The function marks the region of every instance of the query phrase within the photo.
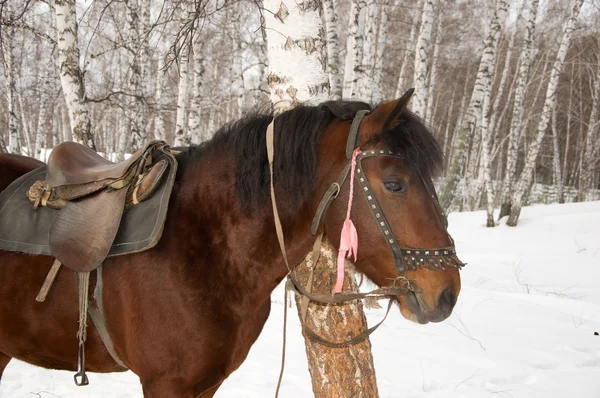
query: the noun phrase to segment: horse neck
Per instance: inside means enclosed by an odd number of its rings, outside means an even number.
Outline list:
[[[190,264],[200,264],[218,269],[215,273],[211,271],[211,277],[219,278],[222,284],[244,293],[245,299],[258,300],[269,298],[272,291],[288,273],[277,239],[271,202],[267,200],[260,210],[242,209],[235,188],[236,169],[234,155],[221,155],[232,151],[220,151],[221,154],[207,153],[184,169],[176,203],[178,218],[185,220],[187,229],[198,238],[183,236],[188,251],[198,258]],[[282,221],[289,264],[293,267],[298,264],[311,249],[314,239],[310,231],[311,212],[309,202],[290,208],[279,204],[279,211]]]

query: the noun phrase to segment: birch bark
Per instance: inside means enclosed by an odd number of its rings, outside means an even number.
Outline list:
[[[388,19],[389,11],[388,9],[388,1],[382,1],[379,7],[377,31],[376,47],[371,82],[371,104],[377,104],[383,101],[384,94],[383,92],[384,82],[383,58],[385,53],[387,39]]]
[[[347,44],[347,52],[345,65],[344,88],[343,98],[356,98],[358,95],[357,80],[357,75],[361,73],[361,69],[363,57],[363,50],[366,8],[366,0],[352,0],[351,9],[351,13],[349,21]]]
[[[2,55],[6,84],[8,132],[8,151],[11,153],[20,153],[18,130],[18,120],[16,110],[17,106],[16,101],[16,78],[17,74],[14,56],[14,28],[10,26],[6,25],[1,27],[3,31],[1,38]],[[12,2],[8,1],[5,5],[5,13],[9,19],[12,15]],[[5,146],[2,151],[6,151]]]
[[[68,112],[73,139],[91,148],[96,150],[91,128],[91,124],[88,111],[84,75],[79,64],[80,58],[78,44],[78,27],[75,0],[55,0],[55,9],[57,36],[58,56],[60,67],[60,75],[62,88]]]
[[[533,172],[539,151],[548,126],[549,120],[556,107],[556,97],[559,79],[570,43],[571,38],[584,0],[574,0],[572,4],[572,9],[571,14],[566,24],[559,48],[552,69],[546,93],[543,110],[537,128],[537,135],[534,140],[530,145],[525,161],[525,165],[512,197],[512,204],[509,218],[506,225],[512,226],[516,226],[518,222],[525,193],[530,187],[533,177]]]
[[[132,95],[129,100],[130,112],[130,131],[132,135],[132,150],[137,150],[147,140],[147,117],[148,113],[146,97],[149,91],[149,70],[150,58],[148,41],[150,10],[150,2],[143,0],[126,0],[125,3],[127,10],[126,14],[129,27],[129,42],[131,58],[130,66],[128,71],[129,75],[129,90]]]
[[[597,144],[599,139],[597,135],[599,128],[600,121],[598,108],[600,103],[600,64],[597,68],[595,79],[595,87],[593,91],[592,106],[589,118],[587,134],[584,148],[581,159],[581,168],[579,176],[579,193],[578,195],[581,200],[591,200],[591,196],[589,191],[593,188],[593,178],[595,169],[593,162],[597,154]]]
[[[437,0],[425,0],[421,16],[421,24],[415,50],[415,62],[413,82],[415,90],[411,102],[412,111],[424,120],[426,117],[428,94],[429,67],[428,62],[428,52],[430,47],[433,24],[435,15],[434,13],[437,6]]]
[[[506,0],[499,0],[491,20],[489,34],[486,39],[476,78],[475,84],[466,114],[462,121],[461,126],[455,135],[455,140],[453,144],[452,157],[450,161],[450,168],[447,175],[447,180],[440,197],[440,202],[443,208],[448,212],[454,199],[466,157],[470,140],[475,133],[478,122],[482,120],[482,105],[486,91],[491,89],[491,85],[495,60],[497,52],[497,46],[502,29],[509,4]]]
[[[177,146],[189,146],[191,142],[191,138],[189,130],[186,125],[186,115],[188,99],[189,76],[188,72],[189,66],[189,45],[186,44],[181,50],[178,61],[179,75],[176,122],[176,127],[174,145]]]
[[[269,74],[269,85],[271,89],[271,99],[274,104],[283,100],[287,100],[293,103],[308,101],[312,103],[319,103],[329,98],[329,85],[322,61],[325,57],[324,41],[319,35],[319,31],[322,27],[322,21],[319,11],[321,6],[320,1],[292,2],[283,2],[276,0],[264,0],[264,6],[275,13],[275,16],[266,16],[266,23],[270,73]]]
[[[334,100],[341,99],[343,94],[343,78],[341,64],[339,54],[339,38],[338,33],[339,29],[339,25],[337,17],[337,11],[333,0],[322,0],[323,10],[322,9],[323,22],[326,34],[327,56],[327,72],[329,77],[330,93],[330,98]]]
[[[377,2],[368,3],[366,7],[364,30],[364,36],[362,52],[362,57],[359,68],[355,69],[355,79],[356,81],[354,97],[367,102],[374,102],[372,98],[374,83],[373,75],[374,73],[377,48],[377,33],[381,4]]]
[[[499,218],[509,214],[510,212],[519,146],[520,137],[522,132],[524,110],[525,108],[525,95],[526,93],[533,48],[533,40],[536,24],[536,17],[540,0],[531,0],[533,1],[524,3],[529,5],[527,9],[526,32],[522,49],[518,63],[518,68],[514,102],[510,127],[507,154],[506,170],[503,185],[503,200]]]
[[[415,22],[417,21],[416,15],[411,15],[411,20],[416,21],[411,24],[410,41],[404,51],[400,69],[398,81],[396,90],[395,95],[396,98],[400,98],[407,90],[409,82],[409,69],[408,67],[412,58],[414,49],[416,45],[417,34],[419,25]],[[422,7],[423,0],[419,0],[416,4],[416,9],[421,9]],[[414,71],[414,64],[413,66],[413,73]]]
[[[436,36],[431,64],[431,70],[427,88],[428,98],[426,112],[425,111],[426,121],[429,126],[433,126],[433,121],[434,117],[433,112],[433,106],[434,102],[433,99],[436,87],[440,46],[441,44],[442,30],[443,13],[439,9],[438,15],[438,19],[436,31]],[[441,8],[442,4],[438,7]]]
[[[203,62],[205,58],[202,52],[202,47],[203,41],[199,34],[196,34],[193,39],[193,77],[193,82],[192,97],[190,109],[189,124],[189,128],[192,139],[191,140],[192,144],[197,144],[201,142],[201,113],[203,96],[204,92],[203,88],[205,68]]]

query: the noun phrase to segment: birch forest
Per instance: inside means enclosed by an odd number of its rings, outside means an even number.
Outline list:
[[[436,135],[446,157],[446,168],[435,182],[445,211],[487,210],[487,226],[495,226],[499,216],[508,216],[507,225],[517,225],[521,207],[531,203],[600,200],[600,0],[279,0],[4,0],[0,2],[1,59],[0,150],[46,160],[50,148],[65,140],[78,140],[117,162],[151,139],[163,139],[174,146],[187,146],[207,141],[220,126],[252,112],[269,110],[278,101],[319,103],[328,100],[361,100],[374,105],[401,96],[408,88],[415,87],[411,107]],[[310,56],[307,67],[293,69],[294,59],[289,56],[294,49]],[[291,21],[287,17],[295,9],[310,16]],[[277,72],[292,67],[288,76]]]

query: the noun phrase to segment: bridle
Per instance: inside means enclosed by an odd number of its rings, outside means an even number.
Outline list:
[[[438,216],[444,227],[451,243],[449,247],[423,249],[419,248],[404,248],[400,246],[374,194],[362,165],[362,160],[368,158],[386,156],[384,157],[402,158],[401,153],[395,153],[388,149],[373,149],[365,151],[360,151],[356,158],[355,179],[359,184],[376,223],[392,253],[397,277],[395,281],[401,279],[406,281],[406,274],[408,270],[413,271],[420,267],[432,270],[439,270],[446,271],[446,266],[461,269],[464,265],[457,257],[454,242],[447,231],[447,220],[440,206],[433,184],[425,179],[421,173],[418,173],[426,190],[434,202]],[[336,181],[332,184],[322,197],[312,222],[311,230],[312,234],[316,235],[330,205],[337,197],[352,168],[352,159],[354,151],[358,148],[358,140],[360,127],[362,120],[370,111],[364,110],[359,110],[353,119],[346,147],[346,156],[349,160],[347,164]]]
[[[294,276],[287,258],[283,233],[275,198],[273,166],[274,154],[274,117],[267,129],[266,139],[270,176],[270,191],[277,237],[284,261],[288,269],[288,280],[285,291],[282,363],[275,396],[278,397],[284,370],[285,356],[288,290],[293,290],[301,296],[300,320],[304,331],[309,338],[331,347],[344,347],[355,344],[365,339],[377,329],[385,320],[391,308],[394,297],[415,291],[406,275],[408,270],[415,270],[419,267],[445,271],[447,266],[460,269],[465,265],[457,258],[453,240],[447,232],[447,220],[441,208],[432,183],[419,174],[428,193],[434,201],[437,213],[451,242],[451,246],[443,248],[425,249],[402,248],[396,239],[375,197],[362,166],[362,160],[369,157],[384,156],[403,158],[400,154],[384,149],[375,149],[361,152],[353,159],[353,155],[358,145],[359,130],[362,120],[370,111],[360,110],[354,116],[346,146],[346,155],[349,161],[336,181],[330,186],[321,199],[311,225],[311,234],[316,235],[331,203],[338,196],[355,160],[357,164],[354,168],[355,176],[368,203],[372,214],[393,255],[396,273],[392,286],[382,287],[366,293],[354,293],[320,294],[312,292],[313,273],[320,253],[322,232],[316,238],[312,253],[312,266],[306,287],[302,286]],[[332,342],[323,338],[307,327],[305,320],[309,301],[325,304],[340,303],[367,298],[365,297],[390,298],[385,315],[379,323],[345,342]],[[396,285],[399,280],[402,285]]]

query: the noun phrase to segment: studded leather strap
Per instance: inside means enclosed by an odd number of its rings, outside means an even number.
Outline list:
[[[457,257],[452,238],[448,235],[452,245],[444,248],[424,249],[415,249],[401,248],[392,231],[389,224],[381,210],[362,167],[362,160],[369,157],[384,156],[402,158],[400,154],[387,149],[372,149],[360,153],[357,157],[356,178],[367,201],[376,222],[391,250],[395,265],[396,272],[398,277],[405,276],[408,270],[415,270],[419,267],[435,270],[439,269],[445,271],[447,266],[461,268],[465,265]],[[349,161],[336,181],[330,187],[323,196],[313,219],[311,230],[315,236],[330,204],[337,196],[350,171],[351,162]],[[350,160],[352,153],[358,144],[358,137],[361,120],[369,113],[366,111],[359,111],[353,120],[346,147],[346,154]],[[447,228],[447,220],[441,209],[431,182],[426,181],[421,174],[424,186],[436,204],[436,209],[445,228]]]

